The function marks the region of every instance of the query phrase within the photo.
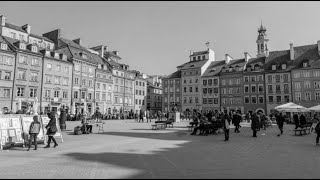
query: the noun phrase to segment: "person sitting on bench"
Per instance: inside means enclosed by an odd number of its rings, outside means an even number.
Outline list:
[[[85,116],[83,115],[81,120],[82,128],[81,128],[83,132],[84,133],[89,134],[87,133],[92,133],[92,125],[89,125],[87,121]]]

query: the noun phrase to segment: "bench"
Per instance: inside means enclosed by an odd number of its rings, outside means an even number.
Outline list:
[[[298,128],[299,129],[294,129],[295,134],[296,136],[298,131],[302,137],[303,134],[302,133],[303,131],[306,136],[308,130],[309,135],[311,132],[311,128],[312,124],[309,123],[304,125],[303,126]]]
[[[194,127],[196,126],[193,126],[189,125],[188,127],[187,125],[188,131],[192,132]]]
[[[153,130],[161,129],[165,129],[167,126],[167,124],[165,123],[157,123],[153,125],[151,125]]]
[[[153,124],[155,125],[150,125],[152,126],[152,130],[157,130],[158,128],[157,129],[157,124]]]
[[[167,127],[171,128],[169,127],[173,128],[173,122],[165,124],[167,125]]]

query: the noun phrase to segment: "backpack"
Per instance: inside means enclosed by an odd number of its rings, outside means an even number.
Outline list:
[[[74,135],[81,135],[82,134],[81,127],[80,126],[76,126],[74,129]]]

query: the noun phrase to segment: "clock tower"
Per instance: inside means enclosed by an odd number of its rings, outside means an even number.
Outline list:
[[[266,58],[269,54],[268,47],[267,48],[267,43],[269,40],[268,38],[267,40],[266,29],[267,28],[263,27],[262,22],[260,28],[258,28],[258,34],[259,32],[257,39],[256,44],[257,42],[257,57],[261,57],[266,56]]]

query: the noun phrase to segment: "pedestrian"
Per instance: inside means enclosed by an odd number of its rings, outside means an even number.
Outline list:
[[[148,121],[152,122],[151,121],[150,117],[150,113],[148,109],[146,112],[146,120],[148,124]]]
[[[258,123],[258,115],[257,117],[256,113],[253,113],[251,117],[251,128],[253,131],[253,137],[257,137],[257,133],[258,125],[259,121]]]
[[[28,147],[28,151],[30,150],[32,142],[33,139],[34,142],[34,146],[35,146],[34,150],[37,150],[37,138],[40,131],[41,125],[39,121],[38,120],[38,116],[36,115],[37,116],[33,116],[33,121],[30,125],[29,129],[29,133],[30,137]]]
[[[266,115],[264,114],[260,111],[259,113],[261,121],[261,123],[263,130],[266,130],[266,124],[268,120],[267,119]]]
[[[299,118],[300,122],[300,126],[303,127],[306,125],[306,119],[304,115],[302,113],[300,116],[300,120]]]
[[[317,114],[314,114],[314,116],[311,121],[312,121],[312,126],[310,132],[312,132],[315,128],[319,121],[318,116],[317,118]]]
[[[54,147],[58,146],[58,145],[54,137],[54,136],[56,133],[57,132],[56,121],[55,113],[54,112],[50,112],[49,114],[48,112],[48,118],[49,116],[50,120],[48,124],[45,128],[47,129],[47,131],[46,135],[48,135],[48,139],[47,146],[44,148],[50,148],[51,139],[54,143]]]
[[[227,114],[222,112],[222,116],[220,117],[222,117],[222,121],[225,135],[225,140],[223,141],[228,141],[229,139],[229,126],[230,124],[228,120]]]
[[[316,141],[316,145],[319,145],[320,131],[320,122],[318,122],[315,128],[315,132],[317,133]]]
[[[241,132],[239,131],[241,119],[242,118],[238,110],[237,112],[235,112],[234,116],[233,114],[233,119],[232,120],[235,127],[235,128],[234,132],[239,133]]]
[[[282,114],[281,112],[279,115],[276,115],[276,119],[278,127],[280,131],[280,134],[276,135],[279,136],[282,134],[283,134],[283,127],[285,119],[283,115]]]
[[[143,124],[144,121],[143,116],[144,118],[144,113],[140,108],[140,115],[139,113],[140,118],[139,119],[139,123],[141,120]]]
[[[298,129],[299,125],[299,118],[297,113],[294,113],[293,117],[295,126],[295,129]]]

